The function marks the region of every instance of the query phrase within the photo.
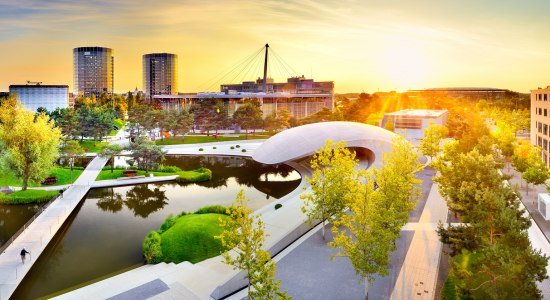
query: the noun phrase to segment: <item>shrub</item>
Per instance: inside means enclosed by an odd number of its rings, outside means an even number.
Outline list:
[[[182,171],[182,169],[176,166],[162,166],[157,170],[160,172],[173,173],[177,173]]]
[[[232,150],[236,148],[233,146],[230,147],[231,151]]]
[[[213,149],[217,149],[218,148],[214,146]]]
[[[25,191],[16,191],[10,194],[0,193],[0,204],[21,204],[38,203],[47,202],[56,197],[60,195],[58,191],[37,190],[29,189]]]
[[[459,299],[456,288],[456,285],[454,279],[452,275],[449,275],[445,281],[445,282],[441,291],[441,299],[444,300],[454,300]]]
[[[160,234],[155,231],[151,231],[146,237],[143,243],[143,247],[142,248],[144,257],[147,263],[157,263],[161,262],[163,257],[162,253],[161,244],[161,239]]]
[[[282,207],[282,204],[278,203],[274,205],[276,206],[274,207],[275,209],[276,210]]]
[[[240,145],[237,145],[234,147],[239,148],[240,148]]]
[[[160,234],[164,232],[174,225],[177,218],[178,217],[174,217],[170,214],[162,224],[157,232]]]
[[[212,173],[209,169],[202,167],[198,169],[193,171],[183,171],[178,173],[179,176],[176,178],[176,182],[180,183],[199,182],[207,181],[211,179],[212,177]]]
[[[242,152],[246,152],[246,149],[242,149]]]
[[[204,149],[203,148],[199,148],[198,151],[203,151]]]
[[[194,213],[196,214],[201,214],[214,213],[228,215],[228,208],[220,205],[214,205],[210,206],[206,206],[199,209]]]

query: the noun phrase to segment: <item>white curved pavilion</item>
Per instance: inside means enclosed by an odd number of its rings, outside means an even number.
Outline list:
[[[286,130],[275,135],[264,142],[257,148],[252,156],[254,160],[266,164],[276,164],[296,160],[311,155],[325,144],[327,139],[346,142],[347,147],[355,147],[368,149],[374,153],[374,167],[380,167],[381,163],[382,153],[391,151],[392,147],[392,142],[397,136],[397,134],[376,126],[353,122],[338,122],[324,122],[304,125]]]

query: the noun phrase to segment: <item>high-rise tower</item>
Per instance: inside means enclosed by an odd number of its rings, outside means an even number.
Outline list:
[[[103,93],[107,93],[112,94],[114,89],[114,63],[113,50],[109,48],[99,47],[81,47],[73,49],[74,83],[74,95],[78,96],[82,95],[88,97],[94,95],[98,97]]]
[[[178,80],[177,63],[178,58],[176,54],[164,53],[143,54],[143,89],[147,97],[151,97],[155,95],[177,95],[178,93],[177,78]]]

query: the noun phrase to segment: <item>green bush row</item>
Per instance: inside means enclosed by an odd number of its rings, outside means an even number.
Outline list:
[[[34,190],[30,190],[23,191],[17,191],[11,194],[6,194],[0,193],[0,204],[23,204],[38,203],[47,202],[59,195],[59,191]]]
[[[162,262],[163,257],[161,245],[161,238],[159,233],[155,231],[151,231],[146,237],[143,243],[142,250],[143,248],[143,254],[147,263],[153,263],[153,264]]]
[[[176,182],[180,183],[199,182],[207,181],[211,179],[212,177],[212,171],[206,168],[202,167],[198,169],[193,171],[183,171],[178,173],[179,176],[176,178]]]

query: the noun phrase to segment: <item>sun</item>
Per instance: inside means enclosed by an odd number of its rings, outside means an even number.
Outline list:
[[[418,47],[412,43],[402,42],[400,43],[393,43],[384,49],[384,59],[382,63],[383,70],[386,75],[389,82],[393,83],[393,87],[401,91],[420,87],[426,80],[430,72],[431,66],[430,62],[425,53]]]

